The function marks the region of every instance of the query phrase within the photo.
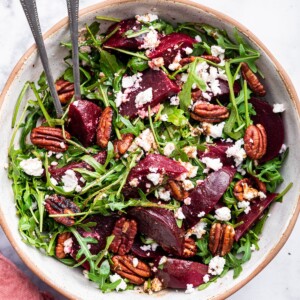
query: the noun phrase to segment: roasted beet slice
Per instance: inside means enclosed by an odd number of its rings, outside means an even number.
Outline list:
[[[125,116],[132,118],[138,115],[139,111],[143,111],[147,114],[147,107],[150,106],[151,108],[164,101],[169,97],[173,95],[179,93],[180,89],[174,81],[170,80],[164,72],[160,70],[156,70],[148,69],[143,73],[141,81],[138,88],[133,90],[126,94],[127,101],[122,103],[120,107],[120,113]],[[150,101],[141,106],[135,102],[137,96],[141,98],[140,95],[141,92],[145,92],[147,90],[151,96]]]
[[[169,288],[186,289],[188,284],[192,284],[195,288],[196,287],[204,283],[203,278],[208,272],[208,266],[200,263],[184,260],[179,259],[167,258],[167,262],[163,264],[163,269],[158,268],[156,275],[163,283],[164,288]]]
[[[220,102],[225,103],[229,102],[230,93],[229,88],[228,82],[227,81],[222,79],[218,79],[219,81],[219,87],[221,91],[221,93],[215,96],[213,95],[211,95],[212,97],[211,101],[218,99]],[[234,94],[237,95],[240,91],[241,89],[239,83],[236,81],[235,80],[233,87]]]
[[[175,217],[173,212],[166,209],[160,208],[152,208],[136,207],[129,210],[128,214],[137,221],[138,225],[138,231],[153,239],[167,252],[176,255],[182,255],[184,240],[184,233],[183,229],[179,228],[176,223]]]
[[[279,113],[273,113],[273,107],[265,101],[255,98],[248,100],[253,106],[256,112],[256,115],[251,117],[255,125],[256,124],[262,124],[266,130],[267,138],[267,148],[266,153],[259,161],[262,163],[270,160],[274,158],[278,155],[282,145],[284,141],[284,128],[283,121]]]
[[[126,198],[133,197],[138,197],[139,195],[137,190],[138,188],[145,192],[155,184],[150,180],[146,177],[151,173],[160,174],[168,177],[169,178],[175,178],[188,171],[181,164],[169,158],[159,154],[149,154],[142,160],[133,168],[131,170],[128,176],[127,181],[123,189],[123,193]]]
[[[184,50],[186,47],[193,48],[193,44],[198,42],[196,40],[189,36],[185,34],[181,33],[172,33],[165,36],[160,39],[160,44],[152,51],[148,53],[148,57],[151,59],[159,57],[163,57],[165,66],[167,66],[172,63],[174,59],[178,52],[179,50],[182,58],[188,56]]]
[[[90,243],[89,249],[91,254],[95,255],[105,248],[106,244],[106,240],[108,236],[112,233],[115,223],[119,217],[117,214],[112,214],[114,215],[108,216],[96,215],[86,219],[84,223],[96,222],[96,226],[90,227],[91,231],[86,231],[80,227],[77,228],[78,233],[84,238],[89,237],[96,239],[99,243]],[[73,243],[72,243],[70,255],[76,260],[76,256],[80,248],[80,246],[75,237],[73,235],[72,239]],[[85,262],[82,266],[86,269],[89,269],[89,263]],[[80,261],[84,258],[83,256],[78,260]]]
[[[227,149],[233,145],[232,143],[222,142],[216,142],[215,144],[209,145],[208,145],[206,150],[204,152],[198,151],[198,155],[200,159],[207,157],[214,159],[220,158],[221,161],[224,166],[230,166],[234,164],[234,160],[231,158],[227,157],[226,153]]]
[[[49,168],[49,172],[53,178],[59,182],[60,180],[61,182],[61,177],[64,175],[67,170],[73,170],[77,168],[83,168],[91,171],[95,170],[89,164],[83,161],[81,162],[77,162],[71,163],[63,167],[59,168],[58,168],[51,166]],[[101,164],[104,164],[106,159],[106,151],[101,151],[103,152],[100,152],[94,156],[93,156],[95,160]],[[83,176],[78,172],[74,171],[78,180],[80,185],[84,185],[83,184],[79,179]]]
[[[191,205],[182,205],[182,210],[185,216],[185,225],[189,228],[195,225],[199,220],[198,214],[203,212],[208,213],[212,210],[223,195],[231,182],[236,172],[236,169],[228,166],[226,166],[221,169],[212,173],[190,193],[189,197],[191,198]]]
[[[238,241],[251,227],[262,215],[264,211],[272,202],[277,195],[276,193],[271,193],[273,194],[268,194],[266,198],[262,200],[256,200],[252,202],[251,203],[251,209],[249,213],[248,214],[242,213],[238,218],[236,223],[245,222],[239,226],[235,228],[235,240]]]
[[[158,248],[154,251],[152,249],[148,250],[144,250],[140,247],[146,247],[149,245],[144,245],[141,243],[137,241],[135,241],[131,249],[132,254],[137,257],[143,259],[155,259],[159,257],[159,256],[163,256],[165,254],[163,250],[160,247]],[[150,246],[149,248],[151,248]]]
[[[99,118],[101,114],[101,109],[95,104],[89,101],[85,100],[77,100],[72,103],[69,107],[68,118],[68,130],[70,134],[74,136],[86,147],[92,145],[95,139],[96,132],[98,123],[99,123]]]
[[[107,33],[108,34],[112,32],[116,27],[119,27],[118,31],[114,34],[104,43],[104,47],[107,46],[117,48],[134,50],[138,50],[139,46],[141,46],[143,42],[143,40],[140,36],[136,38],[127,38],[125,35],[126,31],[131,30],[137,31],[141,29],[141,24],[135,19],[126,19],[114,24],[108,28]]]

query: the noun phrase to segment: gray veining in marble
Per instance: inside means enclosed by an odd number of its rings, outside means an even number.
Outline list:
[[[234,0],[226,1],[198,0],[198,2],[224,12],[241,22],[259,37],[271,51],[283,66],[290,76],[299,95],[300,91],[300,69],[298,65],[300,49],[300,37],[299,33],[300,23],[300,0],[288,0],[284,1],[278,0]],[[300,274],[300,223],[299,220],[291,236],[286,244],[272,262],[257,276],[229,299],[233,300],[254,298],[258,300],[272,299],[277,300],[293,300],[300,299],[300,286],[299,282]],[[4,86],[7,78],[18,60],[25,51],[33,42],[25,17],[22,11],[18,0],[0,0],[0,91]],[[67,15],[65,0],[37,0],[38,8],[41,20],[42,32],[46,31],[59,20]],[[33,282],[39,286],[41,290],[47,290],[52,292],[58,300],[65,299],[45,284],[30,271],[19,258],[0,227],[0,252],[11,260],[29,276]],[[81,8],[100,2],[97,0],[80,0]]]

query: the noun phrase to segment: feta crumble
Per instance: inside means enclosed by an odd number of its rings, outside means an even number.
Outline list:
[[[247,214],[251,211],[250,202],[248,201],[239,201],[237,205],[239,207],[237,208],[244,209],[244,213]]]
[[[276,113],[281,113],[285,111],[285,107],[284,104],[277,103],[273,105],[273,112]]]
[[[116,94],[115,99],[115,101],[116,107],[120,107],[122,103],[126,102],[128,101],[127,94],[123,93],[120,91]]]
[[[78,180],[74,171],[70,169],[69,171],[68,169],[62,177],[61,180],[63,184],[63,188],[65,192],[71,192],[75,190],[78,184]]]
[[[154,137],[152,131],[148,128],[142,132],[135,140],[135,141],[131,146],[135,147],[134,146],[134,143],[143,149],[144,151],[149,152],[152,148],[155,149],[156,149],[156,145]],[[131,147],[127,150],[130,151],[131,151]],[[135,150],[134,148],[133,152]]]
[[[163,121],[168,121],[168,115],[167,114],[163,114],[160,116],[160,120]]]
[[[72,237],[68,238],[68,239],[64,241],[63,246],[64,244],[64,252],[65,254],[69,254],[70,253],[72,249],[73,241]]]
[[[51,177],[50,180],[51,184],[55,186],[59,185],[58,184],[57,180],[55,178]]]
[[[136,108],[140,108],[144,106],[144,104],[145,104],[152,101],[153,98],[152,89],[151,87],[143,91],[136,95],[135,102],[135,104]]]
[[[223,166],[222,162],[221,162],[220,158],[217,158],[203,157],[201,160],[206,166],[208,168],[204,169],[203,173],[208,173],[210,169],[216,171],[220,170]]]
[[[187,55],[188,55],[192,54],[193,50],[192,48],[188,47],[187,47],[183,49]]]
[[[221,138],[223,133],[224,125],[225,127],[225,122],[222,122],[218,124],[214,125],[213,125],[209,123],[203,122],[202,125],[203,132],[208,136],[212,137],[213,138]]]
[[[197,217],[202,218],[204,216],[205,216],[206,213],[203,211],[201,212],[197,215]]]
[[[176,106],[180,104],[180,100],[178,96],[176,94],[174,97],[173,95],[170,99],[170,105]]]
[[[212,275],[220,275],[223,271],[226,261],[223,257],[215,256],[210,260],[209,265],[208,273],[210,273]]]
[[[24,172],[28,175],[33,176],[40,176],[42,175],[44,170],[43,168],[42,161],[37,158],[30,158],[28,159],[23,160],[20,162],[20,166]]]
[[[177,178],[179,180],[185,180],[187,176],[188,179],[189,178],[193,178],[197,175],[198,167],[199,166],[194,166],[189,162],[185,162],[179,161],[182,166],[186,168],[188,172],[186,173],[184,173]]]
[[[160,258],[159,265],[165,264],[167,261],[167,257],[165,256],[163,256]]]
[[[191,199],[192,198],[188,197],[184,199],[184,204],[186,205],[190,205],[191,203]]]
[[[206,233],[206,229],[207,223],[206,223],[202,221],[199,222],[187,231],[186,237],[188,237],[192,235],[197,235],[195,236],[199,239],[201,239],[204,234]]]
[[[153,49],[157,47],[160,43],[160,41],[158,37],[158,33],[154,28],[150,26],[149,28],[150,30],[148,33],[143,36],[143,43],[141,46],[141,48],[146,49]]]
[[[164,188],[160,188],[158,191],[158,196],[161,200],[166,201],[172,200],[171,199],[170,191],[169,191]]]
[[[113,283],[119,280],[121,280],[121,281],[115,289],[117,290],[115,291],[124,290],[127,288],[127,285],[123,278],[120,275],[116,274],[115,274],[113,275],[108,276],[110,277],[110,282]]]
[[[183,151],[187,154],[188,158],[196,158],[197,156],[197,147],[195,146],[187,146],[183,148]]]
[[[170,142],[168,142],[165,146],[163,150],[164,151],[164,155],[169,157],[175,149],[176,148],[174,143]]]
[[[144,246],[140,246],[140,249],[144,251],[151,251],[152,248],[151,245],[142,245]]]
[[[209,274],[205,274],[207,275],[204,275],[203,279],[204,283],[207,283],[210,279],[210,278]]]
[[[223,208],[216,209],[215,212],[215,216],[214,216],[217,220],[224,221],[229,221],[231,218],[231,212],[229,208],[227,207],[221,207]]]
[[[135,18],[140,22],[149,23],[154,21],[158,19],[158,16],[154,14],[148,13],[149,14],[141,15],[136,15]]]
[[[195,290],[193,286],[193,284],[187,284],[187,289],[186,287],[185,293],[188,294],[193,293]]]
[[[198,35],[197,36],[196,34],[195,39],[197,42],[202,42],[202,38]]]
[[[179,207],[175,213],[175,218],[179,219],[180,220],[185,219],[185,216],[182,211],[182,207],[180,207],[180,209]]]
[[[243,147],[242,146],[244,143],[243,139],[242,139],[235,141],[235,144],[227,149],[226,152],[227,157],[233,157],[235,162],[236,167],[238,167],[243,161],[246,157],[247,156],[245,151]]]
[[[133,267],[137,267],[139,262],[137,258],[135,256],[132,260]]]
[[[147,179],[151,181],[154,185],[158,185],[160,182],[161,175],[158,173],[150,173],[147,176],[146,175]]]
[[[184,189],[184,190],[188,191],[194,188],[194,185],[192,181],[187,179],[186,179],[182,181],[182,186]]]
[[[279,152],[281,154],[285,152],[287,148],[288,147],[284,144],[283,143]]]
[[[169,69],[173,71],[177,70],[181,68],[180,62],[182,58],[181,55],[180,51],[178,51],[173,61],[168,67]]]

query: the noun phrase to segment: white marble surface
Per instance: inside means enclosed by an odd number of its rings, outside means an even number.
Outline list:
[[[261,39],[283,66],[290,76],[299,95],[300,93],[300,69],[298,65],[298,57],[300,53],[300,37],[299,33],[300,23],[300,0],[294,0],[229,0],[225,1],[199,0],[195,2],[198,2],[219,10],[233,17],[245,25]],[[269,265],[247,285],[229,298],[233,300],[254,298],[258,300],[273,299],[273,300],[300,299],[300,250],[300,224],[299,220],[292,234],[285,246]],[[33,42],[30,32],[18,0],[0,0],[0,92],[4,86],[6,80],[17,61],[25,51]],[[54,0],[50,2],[46,0],[37,0],[40,17],[42,21],[41,27],[44,32],[66,15],[65,0]],[[14,262],[43,290],[47,289],[53,293],[57,299],[65,299],[54,291],[33,274],[21,261],[0,228],[0,252]],[[82,8],[98,2],[98,0],[79,0]]]

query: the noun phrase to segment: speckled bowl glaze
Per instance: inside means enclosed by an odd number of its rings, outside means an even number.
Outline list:
[[[161,299],[200,299],[224,299],[239,289],[255,276],[270,262],[285,243],[290,234],[298,216],[300,206],[298,201],[300,181],[296,179],[300,173],[300,126],[299,117],[300,107],[296,93],[286,73],[265,46],[247,29],[236,21],[221,13],[195,3],[182,0],[176,1],[157,1],[113,0],[102,2],[81,11],[80,26],[92,22],[95,16],[100,15],[114,16],[122,19],[149,12],[157,14],[162,18],[173,23],[186,21],[203,22],[225,29],[231,34],[234,27],[238,28],[246,40],[255,48],[260,50],[262,56],[259,62],[259,66],[266,78],[267,99],[270,103],[283,102],[286,107],[284,118],[286,137],[285,142],[290,148],[289,156],[282,171],[285,180],[283,187],[290,182],[294,182],[294,186],[285,198],[283,203],[274,203],[271,210],[272,217],[268,219],[260,242],[261,250],[253,253],[251,260],[244,265],[244,270],[238,278],[233,280],[231,272],[204,290],[191,294],[179,293],[169,290],[150,296]],[[130,297],[131,300],[149,298],[148,295],[132,291],[120,294],[114,293],[102,294],[93,283],[86,280],[79,269],[72,269],[49,257],[22,242],[18,230],[18,220],[14,203],[13,192],[5,170],[1,167],[0,172],[1,176],[0,187],[2,196],[0,203],[0,218],[1,224],[10,241],[23,260],[39,277],[68,298],[75,299],[107,299],[111,300]],[[43,70],[34,45],[24,55],[17,64],[8,80],[0,98],[1,112],[0,118],[1,140],[0,167],[7,162],[7,151],[12,131],[10,126],[14,107],[21,88],[27,80],[36,81]],[[66,17],[45,34],[45,42],[55,78],[60,75],[64,67],[63,61],[66,51],[59,46],[59,42],[69,40]],[[101,27],[104,31],[109,24],[105,22]],[[25,97],[30,98],[30,92]]]

